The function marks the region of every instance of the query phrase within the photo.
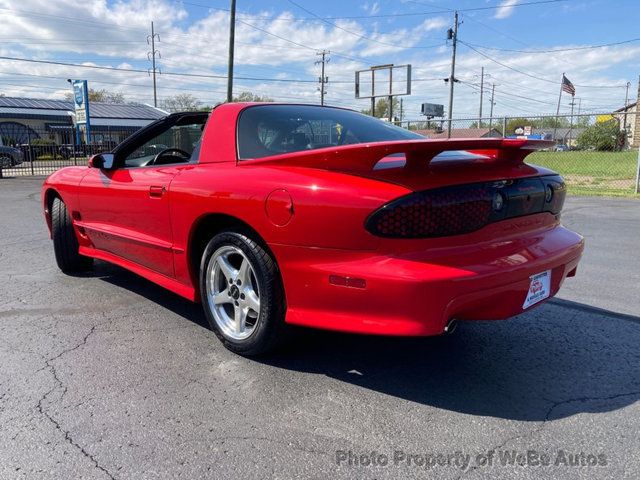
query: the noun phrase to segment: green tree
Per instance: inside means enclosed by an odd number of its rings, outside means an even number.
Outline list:
[[[609,151],[618,150],[622,142],[624,142],[623,134],[620,130],[618,122],[614,119],[597,123],[587,128],[580,134],[576,140],[577,146],[581,149],[587,149],[592,148],[599,151]]]
[[[89,102],[95,102],[108,103],[119,104],[126,103],[123,92],[114,92],[104,89],[96,90],[90,88],[88,94]],[[65,98],[70,101],[73,100],[73,94],[69,92],[65,94]]]
[[[261,96],[253,93],[249,91],[244,91],[239,94],[233,98],[233,102],[273,102],[273,99],[266,96]]]
[[[381,98],[376,101],[375,107],[375,117],[380,118],[389,118],[389,103],[387,98]],[[400,101],[395,97],[393,97],[393,111],[394,117],[399,117],[400,111]],[[365,109],[360,111],[367,115],[371,115],[371,109]]]
[[[168,97],[163,101],[163,105],[164,109],[173,112],[194,111],[198,110],[201,103],[196,97],[191,94],[187,93],[183,93]]]
[[[517,117],[515,118],[508,118],[506,125],[506,132],[503,133],[507,136],[515,134],[515,130],[520,127],[529,126],[529,125],[533,127],[535,122],[531,119],[524,117]],[[501,122],[496,126],[501,132],[502,126]]]
[[[534,127],[539,128],[547,128],[545,129],[554,128],[570,128],[570,119],[566,117],[543,117],[534,121]]]

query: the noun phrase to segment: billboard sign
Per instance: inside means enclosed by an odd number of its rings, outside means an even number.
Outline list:
[[[428,117],[444,117],[444,105],[438,104],[426,103],[421,104],[421,114]]]
[[[356,71],[355,76],[355,98],[359,99],[409,95],[411,94],[411,65],[398,65],[389,64],[375,66],[365,70]]]

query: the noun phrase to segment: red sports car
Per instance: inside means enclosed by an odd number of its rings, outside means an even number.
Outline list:
[[[70,167],[55,172],[43,184],[42,201],[59,267],[66,272],[89,268],[94,258],[120,265],[190,300],[201,301],[212,328],[229,349],[245,355],[260,354],[281,340],[287,324],[370,334],[399,335],[436,335],[452,329],[452,320],[500,319],[516,315],[554,295],[566,277],[574,275],[583,249],[583,238],[559,224],[566,191],[563,179],[554,172],[522,162],[531,151],[552,146],[551,142],[514,139],[429,140],[409,131],[349,110],[306,105],[233,103],[218,106],[210,113],[176,113],[157,121],[128,138],[111,153],[94,156],[87,167]]]

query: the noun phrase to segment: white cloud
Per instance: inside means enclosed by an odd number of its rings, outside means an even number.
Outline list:
[[[427,31],[442,29],[447,26],[448,26],[449,22],[446,18],[442,17],[436,17],[434,18],[429,18],[424,21],[418,28]],[[444,32],[442,36],[444,39]]]
[[[0,0],[3,28],[0,55],[6,56],[116,66],[126,65],[143,70],[149,68],[146,39],[152,18],[161,39],[155,47],[163,53],[158,65],[164,74],[158,76],[158,94],[161,99],[179,93],[192,93],[206,105],[223,100],[226,89],[226,79],[169,76],[167,72],[225,76],[226,72],[228,29],[228,14],[219,10],[195,10],[198,14],[189,13],[174,0],[122,0],[118,2],[66,0],[16,0]],[[380,31],[376,22],[336,20],[337,28],[319,21],[302,20],[290,12],[263,11],[255,14],[238,16],[234,91],[250,90],[283,101],[315,102],[320,98],[315,81],[319,75],[316,51],[324,48],[332,51],[326,73],[329,77],[327,101],[336,105],[367,109],[368,102],[354,100],[353,71],[380,63],[413,64],[413,96],[405,97],[404,105],[408,116],[417,118],[421,102],[447,103],[448,86],[441,80],[449,75],[451,49],[444,46],[444,31],[449,24],[447,17],[432,17],[395,30]],[[611,73],[617,66],[637,64],[640,60],[640,46],[623,45],[616,47],[544,54],[486,51],[488,55],[520,70],[555,81],[564,70],[576,87],[584,110],[604,105],[620,106],[624,99],[624,89],[587,89],[579,85],[624,85],[627,80]],[[87,78],[93,87],[125,92],[128,101],[152,102],[151,78],[145,73],[86,69],[0,60],[0,93],[7,95],[61,98],[68,89],[66,78]],[[467,82],[476,82],[482,65],[488,75],[487,84],[496,82],[496,115],[530,112],[553,112],[559,85],[522,75],[500,66],[467,49],[460,48],[455,76]],[[463,84],[456,84],[454,114],[471,116],[477,113],[479,97],[475,88]],[[249,77],[311,80],[306,83],[243,80],[237,77]],[[442,38],[441,47],[411,48],[437,43],[433,38]],[[514,94],[530,98],[518,99]]]
[[[512,14],[514,10],[514,6],[518,3],[517,0],[503,0],[500,4],[493,18],[499,19],[503,19],[508,17]]]
[[[365,2],[365,3],[361,5],[361,8],[370,15],[375,15],[379,13],[380,11],[380,7],[378,2],[374,2],[370,4],[368,3],[370,2]]]

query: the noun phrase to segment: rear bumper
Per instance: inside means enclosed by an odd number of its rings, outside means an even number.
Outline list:
[[[583,237],[558,225],[511,239],[437,251],[416,251],[399,254],[381,254],[377,252],[358,252],[277,245],[271,245],[281,268],[287,297],[287,323],[312,327],[358,333],[392,335],[440,335],[449,319],[478,320],[503,319],[522,313],[522,307],[530,285],[529,276],[551,269],[551,297],[557,293],[565,278],[575,272],[584,247]],[[365,280],[366,286],[362,288],[331,284],[328,277],[333,276]]]

